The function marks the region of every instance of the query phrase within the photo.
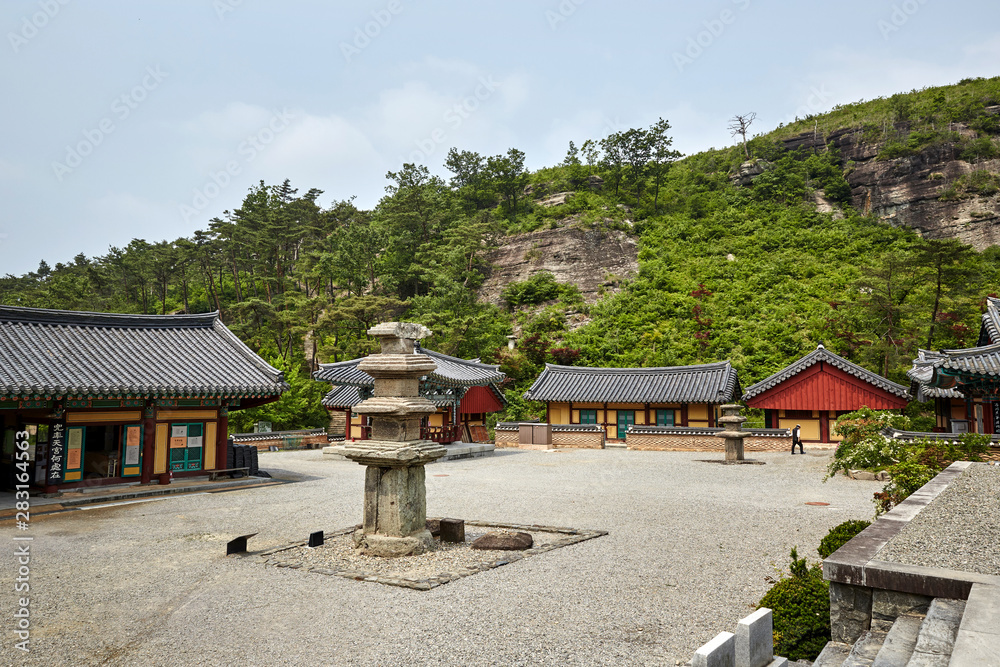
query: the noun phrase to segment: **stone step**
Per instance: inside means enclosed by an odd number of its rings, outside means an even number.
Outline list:
[[[898,617],[887,634],[882,646],[873,662],[871,667],[906,667],[907,663],[912,655],[916,644],[920,628],[925,616],[921,614],[906,614]]]
[[[886,632],[872,629],[868,631],[858,639],[855,643],[847,657],[842,664],[843,667],[871,667],[877,655],[882,647],[887,634]]]
[[[914,650],[907,663],[907,667],[946,667],[949,663],[966,605],[966,601],[942,598],[934,598],[921,625]]]
[[[813,663],[813,667],[841,667],[850,654],[852,649],[852,645],[840,642],[831,641],[827,643],[822,651]]]
[[[965,665],[978,665],[984,667],[1000,667],[1000,587],[977,583],[972,586],[955,643],[950,662],[951,667],[961,667]]]

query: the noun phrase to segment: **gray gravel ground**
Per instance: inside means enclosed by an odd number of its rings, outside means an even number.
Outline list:
[[[903,564],[946,568],[992,575],[1000,574],[1000,467],[974,463],[957,479],[915,517],[877,553],[876,559]]]
[[[883,484],[836,477],[821,483],[828,455],[753,454],[768,465],[724,466],[698,462],[706,453],[564,450],[553,452],[500,450],[491,458],[437,463],[428,467],[428,511],[435,516],[607,530],[609,535],[560,549],[423,592],[267,566],[257,558],[224,557],[226,539],[259,530],[249,547],[260,551],[303,539],[312,531],[343,528],[360,520],[364,470],[352,462],[324,461],[318,451],[261,454],[261,468],[297,483],[259,489],[173,497],[147,502],[34,518],[31,569],[32,651],[26,658],[13,649],[12,633],[4,631],[0,663],[43,665],[289,665],[312,664],[377,665],[591,665],[673,664],[689,660],[696,648],[723,630],[731,632],[767,589],[765,577],[786,568],[791,546],[815,560],[815,548],[828,529],[844,520],[872,518],[871,496]],[[0,576],[5,623],[11,623],[13,556]],[[806,506],[808,501],[825,501],[829,507]]]

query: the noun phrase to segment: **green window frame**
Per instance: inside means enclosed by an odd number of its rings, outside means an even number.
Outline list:
[[[666,426],[670,427],[675,426],[676,422],[675,411],[672,409],[656,409],[656,426]]]
[[[205,425],[201,422],[196,423],[170,423],[170,437],[169,460],[171,471],[186,471],[199,470],[203,469],[204,437]],[[181,444],[178,438],[184,438],[183,446],[174,446]]]
[[[597,424],[597,409],[580,409],[580,424]]]

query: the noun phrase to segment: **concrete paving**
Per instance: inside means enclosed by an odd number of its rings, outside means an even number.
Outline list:
[[[498,451],[492,457],[444,462],[427,468],[429,515],[606,530],[610,534],[422,592],[266,566],[256,557],[225,557],[226,540],[257,531],[249,549],[261,550],[304,539],[311,531],[344,528],[361,520],[364,470],[355,463],[325,460],[319,450],[261,454],[260,468],[292,483],[249,489],[175,496],[33,517],[28,531],[16,531],[11,520],[1,522],[13,553],[16,537],[30,537],[30,654],[15,650],[12,615],[6,613],[0,664],[53,665],[260,665],[673,664],[690,660],[697,648],[747,615],[788,561],[790,547],[815,560],[815,547],[831,527],[848,519],[871,519],[871,497],[883,484],[838,477],[822,483],[829,452],[803,456],[772,453],[753,454],[767,465],[723,466],[700,462],[713,454],[608,450]],[[0,573],[4,609],[12,609],[19,594],[11,593],[18,568],[10,556]]]

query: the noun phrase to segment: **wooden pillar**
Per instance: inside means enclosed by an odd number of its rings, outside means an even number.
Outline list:
[[[708,420],[708,427],[715,427],[716,423],[715,422],[714,405],[710,403],[707,404]]]
[[[349,441],[353,441],[352,432],[352,424],[351,409],[349,408],[344,409],[345,415],[345,442]]]
[[[830,442],[829,419],[829,412],[826,410],[819,410],[820,422],[820,436],[821,442],[827,443]]]
[[[645,415],[645,422],[646,426],[652,425],[650,423],[650,407],[649,403],[645,403],[644,407]]]
[[[228,467],[227,453],[228,433],[228,408],[224,406],[219,409],[218,427],[216,433],[216,469],[224,469]]]
[[[142,421],[143,430],[142,443],[142,462],[140,476],[140,484],[150,484],[153,474],[155,435],[155,406],[153,401],[148,401],[144,411],[144,417]]]
[[[573,420],[573,402],[569,400],[569,423],[571,424],[575,423],[571,420]]]
[[[681,404],[681,427],[688,427],[688,404]]]
[[[545,422],[551,424],[550,413],[550,402],[546,402]]]
[[[603,402],[603,409],[602,426],[604,433],[604,437],[607,438],[608,415],[607,402]],[[615,435],[617,436],[617,431]]]

